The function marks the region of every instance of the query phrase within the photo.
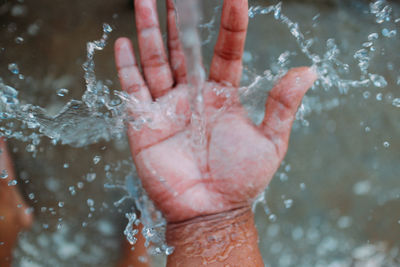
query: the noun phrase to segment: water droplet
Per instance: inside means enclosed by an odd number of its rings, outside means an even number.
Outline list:
[[[174,250],[174,247],[168,247],[165,249],[165,253],[167,256],[172,254]]]
[[[285,171],[288,172],[292,171],[291,170],[291,165],[289,164],[288,163],[285,167]]]
[[[383,146],[386,148],[389,148],[390,144],[388,141],[384,141],[386,142],[383,142]]]
[[[15,63],[11,63],[8,65],[8,69],[14,74],[19,74],[19,68],[17,64]]]
[[[82,189],[84,187],[84,183],[82,182],[78,182],[77,185],[78,189]]]
[[[387,82],[384,77],[376,74],[370,74],[370,79],[374,85],[375,86],[381,88],[385,87],[387,86]]]
[[[18,4],[14,5],[11,9],[11,15],[15,17],[21,17],[25,15],[26,15],[26,14],[28,10],[28,8],[26,6]]]
[[[58,205],[60,208],[64,207],[64,202],[59,202]]]
[[[87,198],[87,204],[90,208],[91,207],[94,205],[94,200],[89,198],[88,200]]]
[[[366,42],[362,44],[364,48],[365,46],[367,48],[372,46],[373,44],[373,42]]]
[[[284,200],[285,209],[286,208],[291,208],[293,204],[293,200],[291,199],[286,199],[288,200]]]
[[[64,163],[63,166],[63,168],[69,168],[69,164],[68,163]]]
[[[20,37],[16,37],[15,39],[15,43],[18,44],[22,44],[24,42],[24,38],[23,38],[19,36]]]
[[[28,196],[30,200],[33,200],[35,198],[35,194],[34,193],[30,193]]]
[[[370,92],[369,91],[365,91],[364,93],[363,91],[363,95],[364,99],[368,99],[370,96]]]
[[[396,36],[397,32],[397,30],[393,29],[395,30],[389,30],[386,28],[385,27],[382,31],[382,35],[388,38],[392,38],[392,37]]]
[[[93,163],[96,164],[98,164],[100,162],[101,158],[101,156],[96,155],[93,159]]]
[[[75,187],[74,186],[70,186],[69,189],[71,195],[75,195],[76,194]]]
[[[285,173],[283,172],[279,174],[279,179],[283,182],[287,181],[288,179],[288,175]]]
[[[243,56],[243,61],[247,63],[252,61],[253,60],[253,56],[252,56],[251,52],[247,51],[244,51]]]
[[[58,96],[63,97],[69,93],[69,90],[64,88],[62,88],[58,90],[57,93]]]
[[[109,24],[105,23],[103,25],[103,31],[106,33],[111,33],[113,29],[112,28]]]
[[[376,33],[370,33],[372,34],[368,35],[368,40],[371,41],[378,39],[379,35]]]
[[[394,100],[393,98],[392,105],[394,106],[400,108],[400,98],[395,98]]]
[[[317,20],[320,16],[320,13],[319,13],[312,18],[313,21]]]
[[[26,146],[26,151],[29,152],[35,152],[36,150],[36,146],[32,144],[30,144]]]
[[[304,183],[300,183],[300,189],[304,191],[306,188],[306,184]]]
[[[376,96],[376,100],[379,101],[381,101],[383,98],[383,94],[382,93],[378,93]]]
[[[352,218],[348,216],[344,216],[340,217],[337,223],[338,227],[343,229],[346,228],[350,227],[352,223]]]
[[[35,35],[39,32],[40,28],[38,24],[34,23],[34,24],[29,25],[27,31],[29,35],[33,36]]]
[[[372,187],[370,181],[366,180],[364,181],[360,181],[354,184],[353,188],[353,192],[357,195],[365,195],[369,193]]]
[[[8,177],[8,173],[6,169],[3,169],[0,174],[0,179],[6,179]]]
[[[277,220],[277,216],[274,214],[270,214],[269,217],[268,217],[271,222],[275,222]]]
[[[150,262],[149,261],[146,256],[139,256],[138,258],[139,262],[144,263]]]
[[[275,7],[274,13],[274,17],[276,20],[280,20],[279,19],[281,15],[281,3],[278,3]]]
[[[89,182],[93,182],[96,178],[96,173],[88,173],[86,176],[86,180]]]
[[[33,214],[34,210],[34,208],[30,207],[32,208],[29,208],[25,209],[25,214],[29,214],[27,215],[32,214]]]
[[[13,186],[17,185],[17,180],[12,180],[8,182],[8,186]]]

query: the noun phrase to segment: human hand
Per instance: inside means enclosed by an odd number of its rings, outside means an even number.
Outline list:
[[[19,232],[30,227],[32,223],[32,214],[27,213],[28,206],[25,203],[16,186],[8,184],[14,179],[16,179],[11,159],[8,153],[5,141],[0,137],[0,170],[1,174],[0,181],[0,266],[11,266],[12,254]]]
[[[209,80],[203,85],[205,138],[201,146],[194,144],[192,113],[190,102],[190,87],[187,82],[184,54],[181,46],[175,21],[175,12],[172,0],[167,0],[169,61],[165,51],[158,21],[155,0],[135,0],[136,23],[143,77],[136,62],[131,42],[126,38],[119,38],[115,44],[115,57],[122,89],[131,95],[134,101],[128,112],[136,119],[147,115],[152,121],[138,128],[132,123],[128,125],[128,135],[134,162],[145,189],[169,222],[177,222],[201,216],[218,213],[250,205],[257,195],[263,191],[275,173],[286,153],[292,124],[303,96],[316,79],[316,74],[312,69],[305,67],[290,70],[275,86],[270,92],[266,105],[265,118],[259,126],[253,124],[239,100],[238,88],[242,71],[242,59],[248,22],[248,0],[224,0],[220,31],[211,66]]]

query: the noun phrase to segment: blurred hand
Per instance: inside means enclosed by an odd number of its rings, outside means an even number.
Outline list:
[[[7,173],[7,177],[0,178],[0,266],[11,266],[12,254],[19,232],[30,227],[32,223],[32,214],[27,213],[28,206],[25,203],[16,186],[9,185],[10,181],[16,178],[10,157],[8,153],[5,141],[0,137],[0,171],[2,174]]]
[[[128,133],[132,153],[138,174],[147,192],[169,222],[176,222],[202,215],[212,214],[250,205],[257,195],[263,191],[273,176],[286,153],[292,124],[304,94],[317,78],[315,72],[306,66],[290,70],[269,93],[264,120],[259,126],[254,125],[247,115],[239,100],[238,89],[242,71],[242,59],[248,23],[248,0],[224,0],[220,30],[210,70],[210,76],[203,89],[204,106],[205,136],[203,146],[193,144],[193,132],[194,128],[190,103],[190,87],[187,83],[185,60],[175,21],[175,12],[172,0],[167,0],[169,60],[165,51],[159,25],[155,0],[135,0],[136,20],[142,75],[137,65],[131,43],[127,38],[119,38],[115,44],[115,57],[122,88],[137,102],[128,110],[134,118],[143,117],[143,110],[152,119],[151,125],[143,124],[139,130],[129,124]]]

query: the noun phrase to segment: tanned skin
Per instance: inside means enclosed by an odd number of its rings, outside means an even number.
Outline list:
[[[0,157],[0,173],[4,170],[8,173],[8,177],[4,179],[0,179],[0,266],[5,266],[3,267],[11,266],[12,260],[12,252],[17,240],[18,235],[21,231],[30,227],[32,223],[32,214],[28,212],[28,207],[18,190],[17,186],[9,186],[9,181],[16,179],[14,170],[10,156],[7,149],[6,144],[3,138],[0,138],[0,148],[1,152]]]
[[[123,249],[123,255],[121,259],[117,265],[119,267],[147,267],[151,266],[151,260],[148,254],[147,255],[147,250],[145,246],[145,241],[146,241],[144,237],[141,233],[141,232],[136,236],[137,238],[137,242],[133,245],[132,245],[126,240],[124,240]],[[139,224],[139,229],[137,230],[141,231],[143,226]]]
[[[269,93],[264,119],[260,125],[255,125],[249,118],[239,100],[238,88],[242,72],[242,59],[248,23],[248,0],[224,0],[219,35],[211,65],[209,77],[203,88],[205,132],[205,141],[201,146],[193,145],[193,127],[190,91],[192,87],[188,85],[184,56],[175,21],[175,11],[172,0],[167,0],[168,36],[167,45],[169,52],[167,57],[159,24],[155,0],[135,0],[135,14],[140,56],[140,61],[136,60],[130,40],[126,38],[119,38],[115,44],[115,58],[122,88],[135,100],[128,112],[135,118],[142,116],[141,110],[149,110],[152,121],[151,127],[145,124],[140,129],[128,124],[128,135],[132,154],[137,171],[148,194],[167,219],[167,243],[175,247],[174,253],[168,257],[167,266],[264,266],[258,247],[258,239],[250,206],[255,198],[265,189],[279,166],[286,153],[292,124],[303,96],[318,77],[311,68],[303,67],[292,69],[281,79]],[[169,119],[171,109],[178,120]],[[218,94],[222,89],[231,95]],[[162,108],[151,108],[156,105]]]

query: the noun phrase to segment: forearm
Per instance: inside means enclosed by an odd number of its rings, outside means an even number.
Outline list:
[[[250,266],[255,267],[260,266],[264,266],[258,247],[258,238],[257,231],[254,224],[254,217],[251,209],[248,207],[213,215],[199,217],[185,222],[168,224],[167,231],[167,241],[169,245],[174,246],[174,253],[168,257],[167,267],[184,266]]]

